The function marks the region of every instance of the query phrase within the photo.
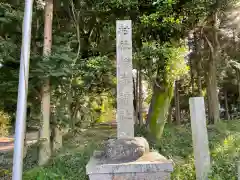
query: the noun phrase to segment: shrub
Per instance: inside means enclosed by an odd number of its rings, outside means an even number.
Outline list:
[[[0,137],[3,136],[7,136],[9,132],[10,120],[10,116],[3,111],[0,110]]]

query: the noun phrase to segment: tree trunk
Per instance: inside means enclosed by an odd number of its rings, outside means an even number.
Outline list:
[[[218,30],[217,25],[217,12],[216,12],[212,14],[212,19],[210,19],[212,27],[212,44],[209,40],[205,34],[205,39],[208,45],[208,47],[210,51],[209,56],[208,67],[208,71],[206,75],[207,86],[208,94],[209,114],[208,112],[209,118],[209,122],[211,123],[215,123],[220,120],[219,105],[218,93],[217,86],[217,62],[219,57],[220,59],[220,47],[218,39],[218,35],[217,30]]]
[[[238,84],[237,82],[238,85],[238,100],[240,103],[240,70],[238,69],[236,69],[237,79]]]
[[[237,77],[238,91],[238,99],[237,100],[238,104],[237,107],[239,112],[240,108],[240,70],[239,69],[235,69],[236,71]]]
[[[175,110],[176,124],[179,125],[181,124],[181,120],[180,109],[180,104],[179,89],[179,81],[175,81],[175,91],[174,95],[175,93],[175,99],[174,97],[175,101]]]
[[[139,103],[139,107],[138,105],[139,109],[139,123],[141,127],[143,125],[143,121],[142,110],[143,110],[142,105],[143,101],[142,94],[142,78],[141,69],[139,69],[139,79],[138,77],[139,81],[139,102],[138,100]]]
[[[51,137],[50,128],[50,89],[49,80],[46,80],[44,85],[43,85],[41,94],[42,98],[41,107],[41,114],[42,112],[41,119],[42,117],[41,123],[40,138],[45,140],[40,144],[39,155],[39,165],[43,165],[46,164],[51,156],[51,148],[50,135]]]
[[[153,94],[149,110],[147,119],[150,129],[151,132],[158,141],[162,136],[163,131],[168,115],[169,108],[173,94],[173,88],[171,85],[167,84],[165,84],[163,89],[159,87],[156,84],[154,87]]]
[[[202,89],[201,72],[200,74],[201,68],[201,61],[200,59],[197,63],[197,80],[198,92],[198,96],[201,96],[199,97],[203,96]]]
[[[53,135],[53,151],[55,151],[59,150],[62,146],[62,138],[63,134],[60,128],[56,126],[55,128],[54,126],[53,132],[54,130]]]
[[[219,121],[220,119],[219,108],[219,104],[217,88],[217,82],[216,71],[216,67],[215,60],[211,60],[208,65],[209,66],[208,73],[207,78],[206,76],[207,84],[208,101],[209,105],[208,109],[209,121],[211,123],[215,123]]]
[[[194,93],[194,80],[193,67],[193,59],[191,58],[189,59],[190,67],[190,72],[191,82],[192,96]]]
[[[237,102],[238,100],[238,106],[237,107],[239,111],[240,109],[240,69],[239,68],[235,68],[236,73],[237,77],[238,92],[238,97]],[[233,31],[233,36],[234,48],[236,51],[237,53],[238,49],[237,34],[234,28]]]
[[[41,98],[42,98],[41,108],[42,118],[42,125],[40,135],[41,140],[42,139],[46,139],[40,144],[39,155],[39,165],[43,165],[46,164],[51,156],[51,152],[50,131],[50,80],[48,79],[44,81],[44,82],[41,93],[42,94]],[[47,56],[51,53],[52,39],[52,27],[53,7],[53,0],[46,0],[45,11],[45,16],[44,35],[44,39],[43,56]]]
[[[174,107],[170,104],[172,103],[170,103],[168,114],[168,123],[171,124],[172,122],[172,107]]]
[[[195,68],[193,66],[194,62],[194,58],[192,57],[189,58],[189,62],[190,72],[189,70],[191,80],[190,83],[191,85],[192,95],[193,97],[194,91],[194,72],[193,68]],[[192,34],[193,33],[189,32],[188,37],[188,41],[190,42],[192,38]],[[189,43],[188,48],[189,46],[189,52],[192,48],[190,44]]]
[[[135,98],[136,102],[136,106],[135,115],[136,116],[135,119],[136,117],[135,122],[137,125],[139,122],[139,101],[138,103],[139,99],[139,70],[137,70],[136,77],[136,89],[135,87],[136,92],[135,90],[136,96],[136,100]]]
[[[197,57],[196,56],[197,64],[197,69],[196,67],[197,73],[197,84],[198,92],[198,96],[202,96],[202,89],[201,74],[201,69],[202,69],[201,65],[202,61],[201,46],[202,40],[198,37],[197,32],[194,32],[194,38],[195,50]]]
[[[136,125],[137,123],[137,91],[136,87],[137,89],[136,84],[136,78],[135,80],[133,76],[133,93],[134,97],[133,101],[134,109],[134,121]]]
[[[224,98],[225,106],[225,110],[226,114],[225,112],[225,118],[228,120],[232,119],[230,117],[228,103],[228,95],[226,89],[224,92]]]
[[[153,109],[153,97],[152,97],[149,107],[147,115],[146,123],[145,124],[146,128],[150,129],[149,128],[151,127],[149,127],[151,119],[150,118],[150,113],[152,113]],[[152,94],[152,96],[153,96],[153,95]]]
[[[207,79],[207,75],[206,74],[205,78],[207,82],[206,83],[207,98],[207,102],[205,103],[207,107],[207,115],[208,123],[211,124],[214,122],[211,122],[210,117],[210,115],[213,116],[212,114],[213,114],[212,110],[214,110],[210,107],[211,105],[210,101],[211,103],[211,97],[209,92],[210,92]]]
[[[20,4],[20,0],[11,0],[11,2],[10,3],[15,5],[19,5]]]

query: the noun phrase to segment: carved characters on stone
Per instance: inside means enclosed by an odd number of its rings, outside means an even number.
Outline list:
[[[132,32],[131,21],[129,20],[124,20],[122,21],[117,21],[117,28],[116,32],[117,40],[117,116],[118,138],[134,137],[134,120],[133,115],[134,117],[133,100],[133,92],[132,69]]]

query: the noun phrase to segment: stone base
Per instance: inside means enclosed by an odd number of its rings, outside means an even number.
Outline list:
[[[100,159],[93,157],[92,157],[87,165],[86,170],[90,180],[170,180],[170,175],[173,170],[173,166],[172,161],[167,160],[167,159],[156,152],[149,152],[144,155],[137,160],[132,162],[124,163],[114,163],[116,164],[107,163],[104,159]]]

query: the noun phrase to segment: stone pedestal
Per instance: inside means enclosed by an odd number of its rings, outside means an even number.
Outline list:
[[[89,179],[92,180],[170,180],[170,175],[173,170],[173,166],[171,161],[168,160],[156,152],[151,152],[144,155],[139,159],[136,161],[125,163],[114,163],[116,164],[109,163],[103,160],[93,157],[92,157],[87,165],[87,174],[89,175]]]
[[[144,139],[145,138],[134,138],[132,139],[126,139],[125,138],[125,143],[122,143],[124,140],[111,140],[115,143],[110,140],[107,144],[109,147],[103,151],[96,151],[91,159],[87,165],[86,170],[90,180],[170,180],[170,175],[173,170],[173,166],[172,161],[168,160],[157,152],[148,152],[148,145]],[[131,155],[134,150],[128,147],[133,147],[138,140],[138,145],[135,151],[142,152],[144,153],[137,158]],[[121,144],[118,148],[114,149],[113,148],[114,143]],[[111,155],[110,149],[112,149],[112,154],[116,154],[115,158]],[[116,153],[116,149],[122,149],[120,150]],[[119,148],[120,146],[124,146],[121,148]],[[128,145],[131,144],[131,146]]]

